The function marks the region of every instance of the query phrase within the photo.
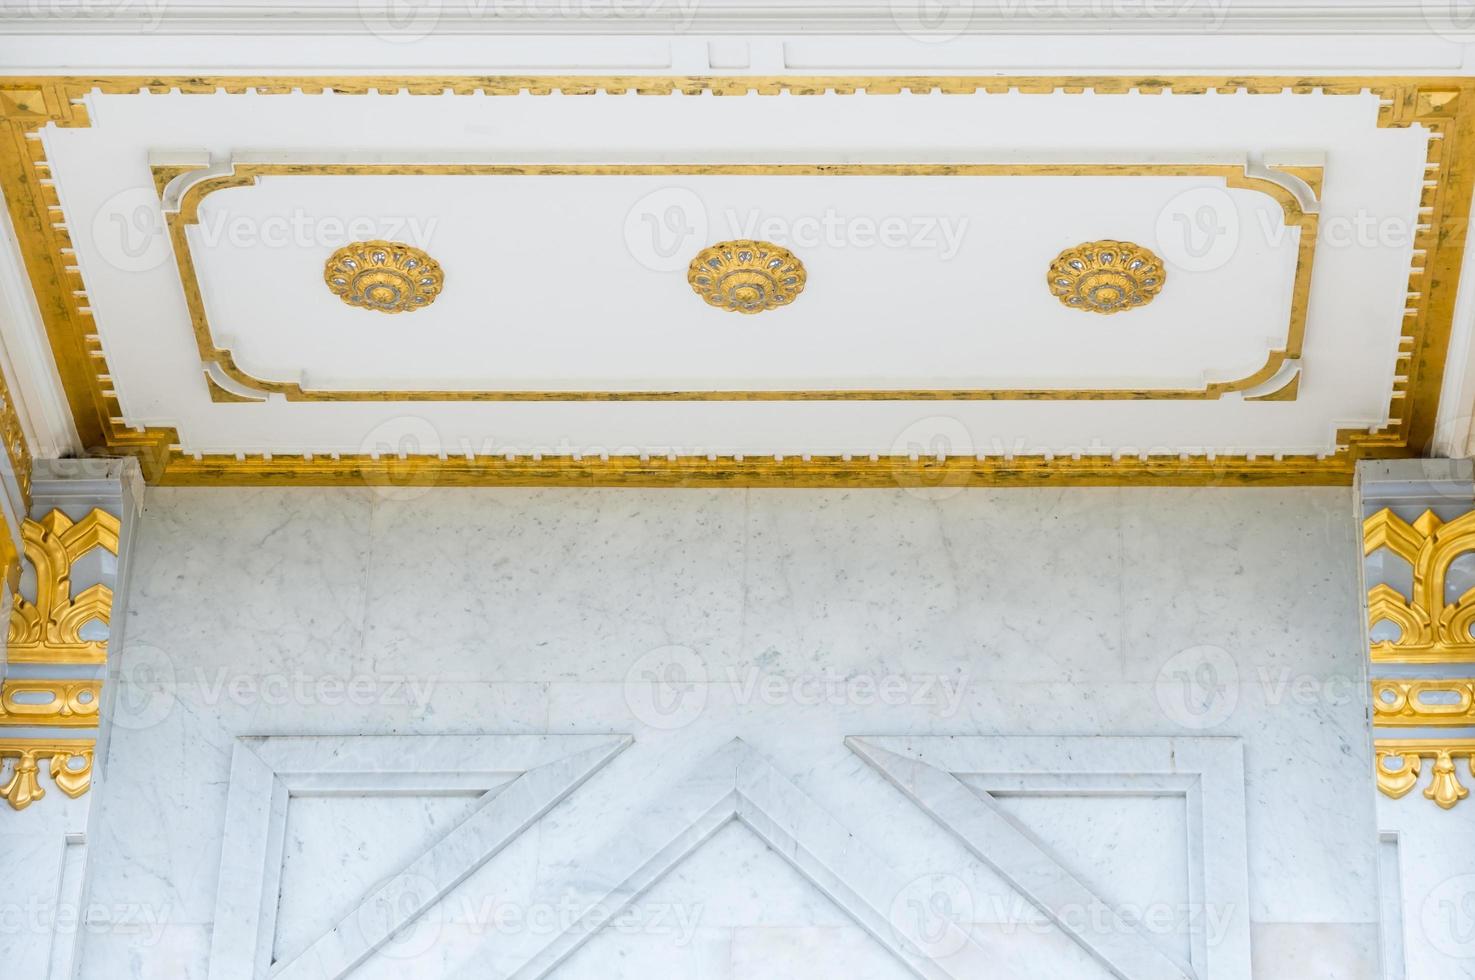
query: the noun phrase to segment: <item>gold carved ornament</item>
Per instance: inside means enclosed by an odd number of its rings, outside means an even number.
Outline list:
[[[1373,725],[1386,727],[1475,726],[1475,678],[1455,679],[1379,679],[1372,682]]]
[[[0,683],[0,726],[97,727],[102,681],[95,679],[21,679],[9,678]]]
[[[1402,798],[1418,786],[1424,758],[1433,759],[1432,779],[1422,795],[1444,809],[1450,809],[1469,796],[1469,790],[1459,781],[1455,760],[1462,759],[1470,773],[1475,776],[1475,740],[1381,740],[1375,740],[1375,767],[1378,786],[1381,792],[1394,799]]]
[[[73,740],[0,740],[0,762],[13,759],[10,777],[0,787],[0,794],[14,810],[22,810],[47,794],[39,781],[40,761],[49,760],[48,773],[55,786],[72,799],[79,797],[90,788],[96,742],[90,739]]]
[[[1413,568],[1412,594],[1407,597],[1387,584],[1377,584],[1368,591],[1369,629],[1388,621],[1401,631],[1397,639],[1372,642],[1371,657],[1374,662],[1433,663],[1469,659],[1475,656],[1475,638],[1470,631],[1475,622],[1475,588],[1468,590],[1451,603],[1446,600],[1446,580],[1451,564],[1464,553],[1475,552],[1475,511],[1445,523],[1431,511],[1426,511],[1410,525],[1386,507],[1364,521],[1364,555],[1369,556],[1382,547],[1407,561]]]
[[[53,510],[40,521],[26,520],[21,530],[25,555],[36,572],[36,598],[33,603],[17,593],[11,610],[7,648],[8,659],[15,663],[105,664],[108,643],[106,639],[84,639],[81,632],[91,622],[110,623],[113,591],[101,582],[72,595],[71,568],[76,561],[89,551],[99,547],[113,555],[118,555],[120,525],[118,517],[96,508],[75,524],[61,510]]]
[[[1051,264],[1047,273],[1047,282],[1051,292],[1066,307],[1108,315],[1148,305],[1161,291],[1167,277],[1162,260],[1148,249],[1130,242],[1103,240],[1079,245],[1061,252]]]
[[[385,313],[412,312],[430,305],[440,293],[444,284],[444,274],[439,264],[421,249],[404,243],[375,240],[352,243],[336,250],[325,263],[324,280],[329,290],[348,305]]]
[[[710,305],[724,310],[746,314],[754,314],[788,305],[805,289],[807,274],[803,264],[791,251],[770,242],[751,240],[722,241],[701,250],[692,260],[688,269],[688,281],[694,292]]]

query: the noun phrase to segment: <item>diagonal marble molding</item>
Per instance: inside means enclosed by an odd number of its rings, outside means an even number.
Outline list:
[[[589,778],[631,743],[629,735],[474,735],[372,736],[259,736],[239,738],[233,751],[221,865],[210,952],[208,980],[251,980],[343,977]],[[272,956],[288,801],[295,792],[419,793],[473,787],[491,790],[511,772],[519,775],[497,793],[487,793],[479,807],[392,879],[365,896],[361,904],[291,960],[273,968]],[[432,890],[407,902],[404,892],[388,893],[405,874],[430,883]],[[361,910],[376,906],[393,908],[396,918],[382,924]]]
[[[847,737],[846,744],[1018,890],[1107,969],[1122,980],[1236,980],[1250,975],[1248,865],[1242,745],[1235,738],[906,736],[900,737]],[[1020,778],[1046,776],[1050,793],[1076,793],[1131,792],[1134,782],[1142,794],[1185,796],[1189,821],[1190,903],[1226,914],[1229,926],[1220,943],[1208,944],[1201,924],[1193,930],[1191,964],[1182,964],[1155,949],[1141,933],[1110,912],[1110,929],[1087,932],[1075,926],[1066,909],[1111,908],[1057,861],[1048,848],[981,793],[964,784],[956,774],[967,774],[986,789],[1021,789]]]
[[[558,966],[655,883],[731,821],[739,820],[854,920],[914,974],[926,980],[960,980],[987,977],[991,980],[1024,980],[1035,975],[984,950],[958,923],[946,922],[944,942],[913,934],[914,925],[890,914],[895,900],[907,888],[907,879],[867,847],[744,741],[735,738],[697,766],[691,774],[601,843],[566,862],[570,870],[550,886],[551,893],[578,897],[578,907],[564,931],[517,946],[500,937],[481,945],[454,976],[459,980],[496,976],[520,980],[539,980],[554,974]]]

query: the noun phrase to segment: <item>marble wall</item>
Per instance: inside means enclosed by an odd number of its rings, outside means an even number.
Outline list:
[[[1358,577],[1359,527],[1349,489],[1042,489],[931,494],[892,491],[350,490],[149,490],[137,536],[105,789],[96,799],[88,902],[101,911],[81,926],[80,976],[94,980],[253,977],[420,977],[1169,977],[1362,980],[1380,977],[1378,861]]]

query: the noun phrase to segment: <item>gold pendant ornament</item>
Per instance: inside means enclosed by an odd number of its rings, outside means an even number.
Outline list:
[[[1108,315],[1146,305],[1160,293],[1166,278],[1162,260],[1148,249],[1130,242],[1104,240],[1085,243],[1061,252],[1049,267],[1047,282],[1052,293],[1067,307]]]
[[[412,311],[423,308],[433,302],[443,288],[444,274],[438,263],[422,250],[408,244],[384,241],[365,241],[347,245],[332,253],[325,266],[324,279],[330,291],[348,305],[388,313]]]
[[[790,250],[769,242],[749,240],[735,240],[718,243],[700,251],[689,265],[688,280],[691,288],[710,305],[733,312],[755,314],[790,304],[804,290],[807,274],[803,264]]]

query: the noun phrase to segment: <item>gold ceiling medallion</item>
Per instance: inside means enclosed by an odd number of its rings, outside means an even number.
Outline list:
[[[388,313],[415,311],[431,304],[443,288],[444,275],[438,263],[422,250],[408,244],[376,240],[349,244],[334,252],[325,264],[324,278],[329,290],[348,305]]]
[[[1446,600],[1446,582],[1451,565],[1462,555],[1475,551],[1475,510],[1446,523],[1431,511],[1426,511],[1410,525],[1386,507],[1364,520],[1365,557],[1384,547],[1413,566],[1412,595],[1407,597],[1387,584],[1378,584],[1368,591],[1369,628],[1374,629],[1386,621],[1398,629],[1398,638],[1373,641],[1370,656],[1376,662],[1431,663],[1468,659],[1475,655],[1475,588],[1466,591],[1452,602]]]
[[[1051,292],[1067,307],[1108,315],[1146,305],[1161,291],[1166,278],[1162,261],[1148,249],[1130,242],[1104,240],[1085,243],[1062,252],[1050,265],[1047,280]]]
[[[1469,796],[1469,790],[1459,780],[1455,761],[1462,758],[1471,773],[1475,775],[1475,740],[1413,740],[1377,739],[1375,743],[1375,764],[1378,787],[1383,794],[1395,799],[1405,796],[1418,785],[1424,758],[1434,759],[1432,778],[1422,795],[1447,811]]]
[[[93,621],[105,626],[109,624],[113,594],[109,586],[99,583],[72,595],[71,568],[76,561],[97,546],[114,555],[118,554],[120,525],[118,517],[96,508],[78,522],[72,522],[61,510],[53,510],[40,521],[27,519],[22,526],[24,554],[36,570],[36,597],[34,603],[16,594],[9,620],[7,654],[11,663],[105,664],[108,640],[86,638],[81,634]]]
[[[699,252],[689,265],[688,278],[691,288],[711,306],[739,313],[754,314],[790,304],[804,290],[807,274],[802,262],[787,249],[769,242],[749,240],[735,240],[718,243]]]

